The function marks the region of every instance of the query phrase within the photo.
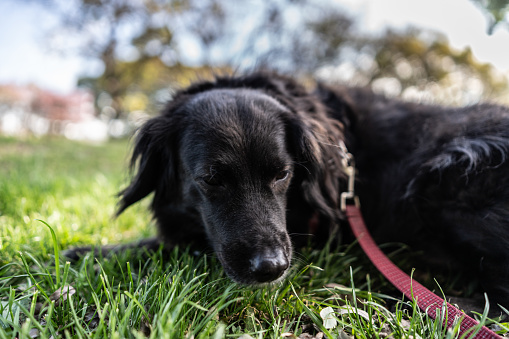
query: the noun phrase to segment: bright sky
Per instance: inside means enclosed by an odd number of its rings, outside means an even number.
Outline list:
[[[55,18],[49,14],[38,5],[32,3],[3,0],[0,4],[1,19],[0,24],[0,83],[10,83],[21,84],[34,83],[42,87],[61,92],[68,92],[75,87],[78,75],[83,66],[83,60],[76,57],[65,57],[50,51],[50,47],[45,44],[47,40],[44,30],[56,23]]]
[[[334,0],[357,17],[357,26],[370,32],[380,32],[387,26],[402,28],[410,24],[420,28],[436,30],[445,34],[452,45],[457,48],[471,47],[475,55],[480,61],[493,63],[499,69],[509,71],[509,31],[499,28],[490,36],[486,34],[486,19],[480,10],[469,0]],[[59,55],[51,52],[44,34],[46,28],[55,24],[55,18],[36,4],[12,0],[1,0],[0,5],[0,83],[14,83],[19,84],[34,83],[42,87],[61,92],[69,92],[75,87],[78,77],[82,74],[91,72],[91,64],[77,57]]]

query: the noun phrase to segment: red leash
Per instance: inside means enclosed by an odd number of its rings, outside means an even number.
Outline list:
[[[353,205],[346,205],[346,213],[352,230],[366,254],[381,273],[408,298],[412,300],[416,300],[418,305],[421,310],[426,311],[429,316],[434,319],[437,317],[437,310],[441,310],[444,304],[444,300],[433,293],[416,281],[412,279],[387,258],[373,240],[366,227],[359,208]],[[453,327],[456,319],[461,319],[460,330],[460,335],[467,333],[473,333],[472,327],[480,324],[475,320],[447,302],[447,312],[445,316],[444,323],[446,322],[448,328]],[[502,338],[483,325],[473,338]]]
[[[359,206],[359,198],[354,194],[355,172],[355,167],[353,161],[353,157],[347,150],[343,142],[340,142],[339,147],[340,152],[343,158],[343,163],[345,171],[348,176],[348,190],[341,195],[341,209],[346,212],[352,231],[366,254],[379,271],[399,290],[408,298],[416,301],[420,309],[426,312],[432,319],[436,319],[438,310],[441,310],[445,303],[447,310],[444,319],[448,329],[453,327],[456,320],[461,318],[460,329],[460,335],[470,333],[469,338],[480,339],[500,339],[501,337],[491,330],[484,326],[475,331],[471,328],[480,324],[477,321],[445,301],[411,278],[394,264],[387,257],[378,247],[372,238],[363,220]],[[347,200],[353,200],[356,205],[347,205]]]

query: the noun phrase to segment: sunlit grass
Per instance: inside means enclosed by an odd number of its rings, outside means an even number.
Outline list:
[[[128,143],[124,141],[112,142],[105,146],[84,145],[60,139],[54,139],[17,141],[3,138],[0,150],[0,226],[0,263],[10,262],[14,254],[23,249],[29,249],[36,252],[47,253],[51,242],[44,226],[34,220],[41,219],[51,224],[58,236],[59,246],[63,248],[77,244],[102,244],[135,238],[152,231],[149,225],[150,218],[144,206],[136,206],[124,214],[121,220],[113,218],[116,201],[116,194],[126,182],[126,156],[128,152]]]
[[[129,209],[118,219],[113,218],[117,192],[126,184],[127,141],[117,141],[95,146],[69,142],[61,139],[23,140],[4,139],[0,143],[0,338],[59,337],[86,338],[239,338],[242,334],[246,338],[296,338],[303,333],[338,338],[410,338],[457,338],[457,334],[444,328],[421,312],[413,303],[400,302],[379,292],[394,292],[373,269],[356,246],[319,250],[307,249],[296,255],[292,274],[280,284],[261,288],[248,288],[236,285],[227,278],[214,257],[190,253],[188,248],[176,249],[164,261],[162,252],[152,254],[148,260],[138,254],[127,252],[108,259],[87,256],[77,263],[68,263],[58,254],[62,249],[81,244],[102,244],[124,242],[154,234],[146,201]],[[338,324],[333,328],[325,328],[319,312],[331,306]]]

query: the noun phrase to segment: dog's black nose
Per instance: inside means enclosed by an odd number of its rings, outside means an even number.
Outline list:
[[[289,263],[287,258],[281,249],[274,250],[267,250],[262,253],[257,254],[250,260],[252,274],[255,280],[260,283],[267,282],[274,280],[280,277],[285,271],[289,267]]]

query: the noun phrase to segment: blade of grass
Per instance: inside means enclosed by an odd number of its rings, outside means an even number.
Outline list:
[[[56,282],[57,287],[56,289],[60,288],[60,272],[59,255],[59,251],[56,234],[55,233],[52,227],[46,222],[40,219],[35,219],[38,221],[42,223],[48,227],[51,233],[53,244],[55,262]]]

